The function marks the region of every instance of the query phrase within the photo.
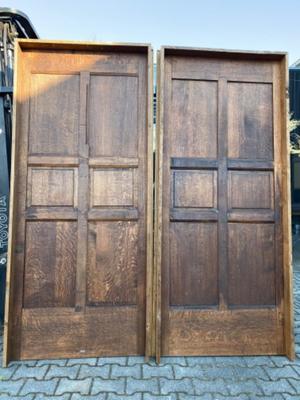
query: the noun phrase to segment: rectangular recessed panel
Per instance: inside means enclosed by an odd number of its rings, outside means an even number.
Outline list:
[[[21,355],[21,359],[27,360],[34,354],[37,359],[61,358],[62,352],[65,357],[75,357],[80,358],[85,357],[106,356],[113,356],[124,355],[125,350],[130,354],[141,354],[142,350],[139,347],[139,340],[140,336],[138,312],[136,307],[120,307],[111,305],[100,308],[92,307],[86,307],[85,312],[77,312],[73,309],[69,308],[49,309],[42,310],[38,309],[25,309],[22,313],[22,339],[23,343]]]
[[[112,156],[137,157],[138,132],[137,120],[138,116],[138,78],[133,76],[111,76],[91,75],[90,80],[89,124],[89,134],[90,156]]]
[[[35,74],[31,74],[30,99],[30,119],[29,142],[29,152],[36,154],[47,154],[74,155],[78,153],[78,134],[79,112],[79,75],[75,75]]]
[[[215,158],[217,154],[217,82],[209,81],[177,80],[172,80],[172,109],[171,107],[172,118],[170,136],[171,134],[170,147],[171,145],[170,154],[174,157],[202,157]]]
[[[252,223],[229,223],[228,226],[228,279],[228,287],[229,305],[241,307],[271,305],[275,305],[275,243],[274,224]]]
[[[91,206],[134,206],[134,183],[133,181],[134,169],[116,169],[95,169],[91,171],[92,176],[91,195]]]
[[[77,241],[77,222],[71,222],[51,221],[47,222],[27,222],[26,227],[26,243],[24,285],[24,308],[57,307],[73,307],[75,298],[76,257]]]
[[[186,170],[182,171],[173,171],[173,206],[176,207],[209,208],[217,207],[217,171],[199,171]]]
[[[87,301],[89,305],[114,304],[126,305],[127,304],[136,304],[137,300],[137,273],[139,260],[138,259],[138,224],[135,222],[119,221],[121,222],[107,222],[89,223],[88,246],[87,290]]]
[[[228,82],[228,154],[230,158],[259,159],[273,159],[273,133],[272,84],[256,83],[250,83]]]
[[[29,170],[28,183],[28,193],[27,206],[74,206],[76,194],[74,190],[74,169],[52,168],[32,168]]]
[[[177,356],[186,355],[194,356],[205,355],[222,355],[226,356],[239,355],[257,355],[259,350],[259,354],[282,354],[284,351],[284,346],[282,334],[282,327],[278,322],[278,317],[276,309],[263,309],[207,310],[181,309],[175,309],[171,310],[170,328],[170,335],[168,339],[169,355]]]
[[[228,184],[229,192],[229,208],[254,209],[273,209],[273,172],[251,171],[230,171]]]
[[[174,306],[178,305],[183,306],[210,306],[218,304],[218,284],[217,280],[218,272],[217,259],[218,261],[217,227],[217,223],[200,223],[178,222],[170,224],[170,304]]]

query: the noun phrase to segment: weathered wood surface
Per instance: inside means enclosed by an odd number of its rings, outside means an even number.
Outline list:
[[[150,341],[152,327],[152,227],[150,223],[152,219],[152,113],[152,69],[151,47],[145,45],[117,45],[32,41],[20,41],[16,44],[18,59],[16,66],[16,101],[14,141],[14,162],[10,249],[10,262],[8,277],[8,298],[6,315],[4,364],[14,359],[139,354],[145,354],[146,320],[146,296],[147,300],[147,334]],[[152,347],[148,346],[147,354],[153,353]]]
[[[285,114],[286,56],[282,53],[264,53],[182,48],[162,48],[158,57],[158,102],[155,181],[154,265],[153,262],[152,51],[147,45],[103,44],[20,40],[17,47],[14,129],[10,243],[5,326],[4,363],[16,359],[133,354],[159,355],[244,354],[286,354],[293,359],[292,295],[288,145]]]
[[[285,354],[293,358],[290,240],[290,224],[289,175],[285,108],[286,57],[284,53],[260,53],[167,47],[160,50],[158,71],[159,103],[159,118],[157,154],[155,267],[157,287],[162,287],[157,293],[157,357],[163,355],[246,354]]]

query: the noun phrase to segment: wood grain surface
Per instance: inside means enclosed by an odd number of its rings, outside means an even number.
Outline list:
[[[158,61],[159,115],[156,190],[156,220],[155,269],[157,276],[157,359],[161,355],[284,354],[293,357],[290,240],[288,178],[286,117],[280,110],[285,108],[286,55],[282,53],[258,53],[187,48],[163,47],[159,53]]]
[[[16,195],[12,200],[13,212],[11,220],[11,243],[6,320],[4,365],[11,360],[62,357],[145,354],[146,310],[146,296],[148,296],[148,320],[152,318],[152,282],[145,279],[152,276],[152,245],[146,223],[152,215],[152,123],[147,123],[149,108],[152,104],[152,74],[151,48],[147,45],[116,45],[73,43],[54,43],[39,41],[19,41],[16,45],[19,56],[16,65],[16,110],[14,118],[14,188]]]

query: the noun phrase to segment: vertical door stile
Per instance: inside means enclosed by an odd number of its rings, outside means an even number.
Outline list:
[[[161,127],[163,127],[163,132],[160,138],[161,158],[161,191],[162,195],[161,206],[161,261],[159,269],[159,300],[161,312],[160,323],[160,350],[162,355],[169,351],[169,343],[163,342],[162,338],[169,334],[170,328],[169,318],[170,310],[171,289],[170,285],[172,262],[169,255],[173,252],[170,245],[171,210],[172,203],[171,194],[173,192],[171,170],[171,158],[173,154],[171,150],[172,142],[170,138],[173,132],[173,125],[174,119],[172,117],[173,106],[172,102],[173,98],[173,82],[172,78],[173,70],[173,62],[165,59],[165,49],[163,49],[161,57],[161,95],[162,99],[161,122]]]
[[[282,179],[282,175],[280,171],[281,147],[281,121],[277,120],[280,113],[279,106],[280,108],[280,103],[278,100],[280,96],[279,65],[275,64],[273,66],[273,82],[272,86],[273,108],[273,118],[274,142],[274,178],[273,176],[275,190],[274,195],[275,225],[275,237],[274,250],[276,257],[276,279],[275,283],[276,291],[276,301],[277,311],[278,331],[281,332],[284,328],[282,321],[283,315],[282,317],[283,306],[282,308],[283,296],[282,273],[281,265],[283,260],[281,248],[282,238],[282,218],[280,206],[280,200],[283,182]],[[278,348],[280,348],[280,340],[278,340]],[[280,335],[278,335],[279,339]]]
[[[154,335],[154,322],[153,318],[154,314],[153,305],[154,305],[153,296],[153,231],[153,49],[149,45],[148,52],[148,63],[147,99],[148,103],[147,108],[148,108],[147,117],[147,208],[146,212],[147,216],[147,246],[146,279],[146,324],[145,355],[146,359],[154,354],[154,345],[153,341]]]
[[[164,50],[163,49],[157,52],[157,74],[156,78],[157,86],[157,107],[156,130],[156,148],[155,171],[155,218],[154,241],[154,259],[155,305],[156,322],[155,325],[155,354],[157,363],[160,363],[161,347],[161,273],[162,251],[162,191],[163,141],[163,78],[164,70],[163,72],[164,63],[163,58]]]
[[[87,247],[88,225],[87,216],[88,212],[89,174],[88,158],[89,156],[89,147],[87,143],[88,104],[90,73],[88,72],[80,72],[80,100],[79,105],[80,109],[79,130],[79,160],[78,187],[78,216],[77,225],[78,233],[77,240],[78,242],[77,251],[76,288],[75,311],[82,311],[85,309],[86,301],[86,280],[87,258]]]
[[[281,101],[277,100],[277,111],[275,114],[279,122],[281,122],[280,129],[278,133],[278,141],[280,140],[281,146],[280,150],[281,154],[282,172],[282,186],[281,190],[282,200],[282,212],[283,238],[281,237],[283,241],[283,301],[284,325],[285,351],[290,360],[295,360],[295,354],[294,326],[293,303],[293,276],[292,253],[292,229],[291,225],[292,219],[291,213],[290,160],[290,143],[288,121],[288,113],[289,107],[288,90],[289,84],[288,57],[286,54],[282,61],[277,68],[277,83],[278,97]]]
[[[228,234],[227,219],[227,208],[228,210],[227,200],[228,196],[227,191],[228,174],[227,169],[228,145],[227,120],[227,80],[221,77],[218,81],[218,134],[217,138],[218,148],[218,204],[219,211],[218,230],[218,250],[219,258],[218,262],[219,266],[219,310],[227,310],[227,276],[228,270],[227,266],[228,262],[228,242],[227,238]]]

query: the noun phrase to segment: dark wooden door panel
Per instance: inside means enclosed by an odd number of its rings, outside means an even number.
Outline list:
[[[138,223],[135,221],[110,222],[107,221],[99,223],[91,222],[89,226],[89,250],[87,274],[87,300],[89,305],[129,305],[136,306],[138,301],[137,294],[137,284],[139,263],[142,261],[138,258]]]
[[[159,55],[159,91],[157,157],[156,241],[155,250],[157,291],[157,355],[246,354],[287,354],[293,358],[292,319],[290,289],[291,266],[290,259],[287,139],[285,120],[285,56],[281,54],[259,54],[168,48],[163,48]]]
[[[30,93],[29,105],[30,109],[29,124],[29,155],[38,154],[45,155],[49,154],[72,155],[78,155],[79,114],[80,92],[80,74],[30,73],[28,70],[30,83],[28,81]]]
[[[152,260],[152,180],[152,137],[151,126],[152,82],[148,71],[152,69],[151,48],[142,45],[132,46],[93,45],[41,42],[19,41],[18,52],[15,128],[15,169],[13,186],[17,195],[13,200],[11,249],[10,292],[7,310],[5,362],[14,359],[114,355],[145,354],[146,338],[151,329],[152,314],[146,314],[146,289],[148,310],[152,310],[151,297],[151,279],[146,281],[146,275],[151,277]],[[152,351],[147,344],[147,355]]]
[[[272,83],[267,83],[228,82],[227,90],[228,112],[228,158],[254,159],[273,159],[273,105]]]
[[[91,157],[98,156],[138,157],[138,142],[139,128],[138,123],[140,116],[138,112],[139,92],[138,94],[139,85],[138,72],[125,75],[115,76],[104,76],[93,74],[90,79],[90,110],[89,114],[90,124],[89,136],[91,149],[90,153]]]
[[[172,139],[170,142],[170,151],[173,157],[202,157],[211,158],[216,157],[217,131],[217,82],[211,81],[178,80],[173,79],[172,83],[171,94],[172,98],[171,105],[171,114],[177,117],[172,120],[172,127],[171,131]]]
[[[181,222],[173,222],[170,227],[170,263],[173,267],[170,271],[170,306],[176,308],[176,306],[204,306],[213,307],[217,305],[218,301],[217,288],[218,290],[217,275],[217,224],[213,222],[198,223],[192,222],[185,223]],[[194,236],[195,240],[191,240]]]
[[[228,303],[230,308],[239,307],[258,306],[267,306],[276,307],[276,278],[275,259],[276,258],[274,223],[236,223],[228,223]]]
[[[66,221],[28,221],[26,225],[26,240],[28,244],[26,247],[24,277],[24,294],[23,307],[29,309],[36,308],[59,307],[74,307],[75,301],[76,256],[77,238],[77,223],[74,221],[70,222]]]

